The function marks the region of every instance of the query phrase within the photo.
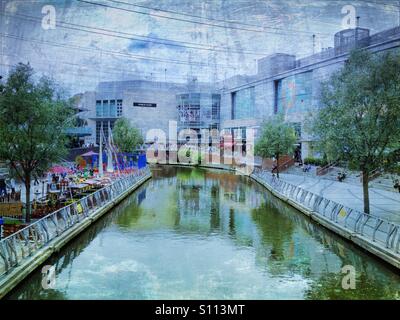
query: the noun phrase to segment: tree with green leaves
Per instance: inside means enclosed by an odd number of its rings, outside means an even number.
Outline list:
[[[29,65],[19,63],[11,72],[3,87],[3,91],[0,95],[0,159],[5,160],[12,172],[24,183],[26,191],[25,216],[26,222],[30,222],[31,207],[30,202],[31,178],[41,175],[49,169],[53,163],[60,161],[66,153],[65,145],[67,141],[65,129],[70,126],[73,113],[68,101],[62,98],[55,86],[49,79],[44,77],[37,81],[34,80],[34,71]]]
[[[352,52],[344,68],[332,75],[330,79],[323,84],[321,94],[322,107],[312,120],[311,130],[318,141],[318,146],[321,151],[325,152],[330,160],[340,160],[347,161],[352,168],[356,168],[362,172],[362,178],[364,205],[364,213],[370,213],[368,182],[370,173],[376,169],[388,166],[399,160],[392,156],[399,149],[400,129],[400,55],[396,53],[378,53],[372,54],[366,51],[357,50]]]
[[[263,123],[260,136],[255,145],[255,154],[264,158],[268,158],[275,157],[277,165],[276,169],[277,173],[277,177],[279,178],[279,158],[283,155],[287,155],[293,153],[295,148],[295,144],[297,140],[295,131],[293,127],[289,124],[284,122],[283,116],[281,115],[275,117],[270,120]]]
[[[113,135],[114,141],[118,147],[120,151],[125,152],[131,152],[139,145],[143,143],[143,138],[139,130],[133,126],[131,124],[129,120],[125,118],[119,118],[115,123],[113,130]]]

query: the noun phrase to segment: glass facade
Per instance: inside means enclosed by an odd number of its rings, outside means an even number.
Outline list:
[[[232,119],[245,119],[254,118],[255,108],[255,87],[250,87],[245,89],[244,89],[231,93],[232,109]]]
[[[117,115],[116,105],[115,100],[110,100],[109,107],[109,116],[112,117],[116,117]]]
[[[101,100],[97,100],[96,103],[96,117],[101,117],[103,113],[102,105],[102,101]]]
[[[109,101],[107,100],[103,100],[102,104],[103,106],[103,112],[102,117],[108,117],[110,116],[110,112]]]
[[[301,129],[302,127],[300,122],[293,122],[289,124],[293,127],[293,128],[295,131],[296,136],[299,140],[300,139],[302,135],[302,131]]]
[[[187,128],[196,130],[204,128],[219,128],[220,110],[220,101],[221,97],[219,94],[201,93],[189,93],[177,95],[178,122],[180,129]]]
[[[113,118],[122,116],[122,100],[96,100],[96,117],[103,118]]]

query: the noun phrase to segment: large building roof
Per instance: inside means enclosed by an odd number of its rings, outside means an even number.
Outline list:
[[[242,87],[250,83],[277,76],[283,72],[294,71],[301,68],[326,61],[347,54],[354,48],[372,48],[387,43],[395,41],[400,41],[400,26],[370,35],[369,29],[361,28],[348,29],[340,31],[335,34],[335,46],[324,49],[320,52],[314,54],[297,60],[296,56],[283,53],[276,53],[265,57],[258,60],[258,73],[253,75],[237,75],[227,79],[219,83],[221,89]]]
[[[166,90],[178,92],[205,91],[212,91],[215,89],[213,85],[209,83],[204,83],[195,81],[191,81],[187,83],[161,82],[159,81],[143,80],[129,80],[125,81],[112,81],[100,82],[96,88],[96,92],[102,95],[106,94],[121,95],[126,91],[135,90]]]

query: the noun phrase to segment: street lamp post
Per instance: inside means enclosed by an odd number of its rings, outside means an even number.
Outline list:
[[[44,196],[44,190],[45,190],[44,186],[46,181],[44,180],[42,180],[42,190],[41,194],[43,198]]]

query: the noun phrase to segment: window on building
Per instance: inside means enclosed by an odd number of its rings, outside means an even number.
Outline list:
[[[255,87],[248,87],[250,88],[243,89],[232,93],[232,119],[248,119],[254,117],[255,109]]]
[[[193,104],[199,104],[200,102],[199,103],[200,99],[200,93],[192,93],[190,96],[191,99]]]
[[[274,83],[274,114],[277,114],[278,112],[278,105],[279,93],[280,89],[279,88],[281,85],[281,80],[275,80]]]
[[[96,121],[96,143],[99,144],[100,142],[100,138],[101,124],[103,124],[103,134],[104,134],[103,138],[107,139],[109,131],[108,133],[109,123],[110,125],[111,130],[113,130],[115,122],[116,121],[112,120],[110,121]]]
[[[103,110],[102,117],[109,117],[110,115],[109,101],[107,100],[103,100],[103,104],[102,102],[103,108],[102,108]]]
[[[210,125],[209,128],[210,130],[214,129],[218,129],[219,125],[218,127],[218,123],[214,123]]]
[[[96,103],[96,117],[102,117],[103,112],[102,108],[102,104],[101,100],[97,100]]]
[[[213,94],[212,97],[212,120],[219,120],[220,118],[220,102],[221,96],[217,94]]]
[[[117,117],[121,117],[123,112],[122,102],[124,101],[121,100],[117,100]]]
[[[115,100],[110,100],[109,108],[110,112],[110,117],[116,117],[117,113],[116,104],[115,105]]]
[[[294,122],[292,123],[291,124],[291,125],[295,131],[295,132],[297,139],[300,139],[301,137],[301,123]]]
[[[246,139],[246,127],[234,127],[236,128],[231,128],[231,133],[234,139],[237,140]]]
[[[235,113],[236,96],[237,93],[236,92],[232,92],[231,95],[231,119],[235,119],[235,115],[234,111]]]

